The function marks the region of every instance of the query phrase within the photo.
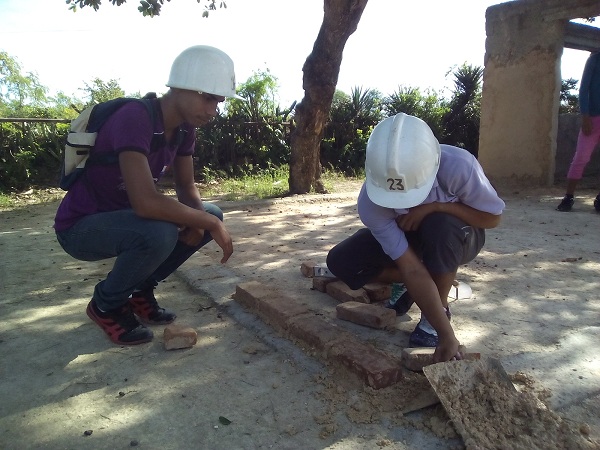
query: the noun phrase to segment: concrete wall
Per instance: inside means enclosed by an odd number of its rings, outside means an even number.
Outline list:
[[[560,58],[562,54],[563,23],[543,24],[540,4],[527,7],[517,4],[514,8],[489,8],[486,14],[486,53],[483,83],[479,159],[492,180],[518,181],[530,184],[547,184],[553,181],[556,134],[558,118],[558,98],[560,90]]]
[[[486,11],[486,50],[482,97],[479,159],[491,180],[495,182],[514,182],[531,185],[549,185],[555,182],[559,98],[561,82],[560,63],[570,18],[600,16],[600,0],[518,0],[493,6]]]

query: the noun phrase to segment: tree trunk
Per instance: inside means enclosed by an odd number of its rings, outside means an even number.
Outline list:
[[[319,159],[321,142],[325,126],[328,122],[331,105],[337,83],[344,47],[348,38],[356,29],[368,0],[324,0],[324,16],[322,25],[312,50],[303,67],[303,88],[305,92],[303,100],[296,106],[295,127],[291,137],[291,149],[289,186],[291,194],[301,194],[310,192],[312,186],[317,192],[326,192],[320,178],[321,170]]]

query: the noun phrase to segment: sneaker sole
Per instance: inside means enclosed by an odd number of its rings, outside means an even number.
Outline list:
[[[118,338],[117,332],[120,331],[119,335],[124,331],[122,327],[115,323],[107,324],[104,319],[95,314],[92,308],[90,302],[86,309],[86,313],[90,319],[98,325],[102,329],[112,342],[121,345],[137,345],[150,342],[153,340],[153,334],[148,337],[134,341],[126,341],[128,342],[120,341]]]

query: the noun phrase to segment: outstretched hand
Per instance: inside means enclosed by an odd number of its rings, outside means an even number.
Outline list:
[[[228,231],[225,227],[222,222],[218,222],[218,227],[210,231],[211,235],[214,240],[219,246],[223,251],[223,256],[220,262],[225,263],[229,259],[233,252],[233,246],[232,239]]]

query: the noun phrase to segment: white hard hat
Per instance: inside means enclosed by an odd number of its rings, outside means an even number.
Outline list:
[[[365,169],[366,173],[366,188],[368,197],[375,203],[384,207],[398,209],[411,208],[423,202],[430,192],[436,177],[439,166],[441,150],[438,142],[429,126],[419,118],[401,113],[380,122],[373,130],[367,144]]]
[[[225,53],[214,47],[203,45],[197,45],[186,49],[175,59],[172,65],[167,86],[173,88],[177,88],[202,92],[221,96],[245,100],[236,94],[236,86],[233,60]]]

